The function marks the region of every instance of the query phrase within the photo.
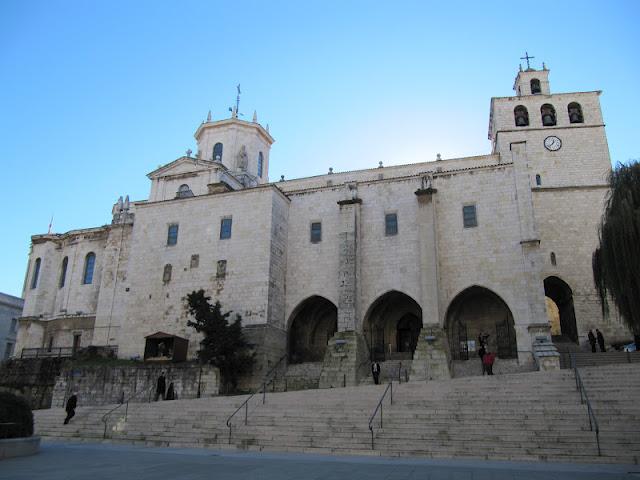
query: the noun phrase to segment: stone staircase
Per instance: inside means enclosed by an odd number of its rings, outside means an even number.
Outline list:
[[[107,432],[108,441],[157,446],[221,448],[318,453],[512,460],[639,463],[640,454],[640,402],[636,402],[640,389],[640,370],[631,365],[583,368],[581,372],[600,426],[602,456],[597,456],[595,435],[589,428],[586,406],[581,405],[572,371],[542,372],[484,377],[472,377],[441,381],[394,384],[394,403],[390,406],[388,397],[383,405],[384,428],[375,428],[373,451],[367,422],[386,386],[378,385],[267,394],[264,406],[260,394],[250,401],[248,424],[244,425],[244,409],[233,419],[231,437],[225,423],[226,419],[247,397],[223,397],[129,405],[128,418],[124,421],[122,408],[110,417]],[[72,440],[102,441],[104,428],[100,419],[112,406],[79,408],[70,425],[62,426],[63,409],[35,411],[37,433],[45,438]]]

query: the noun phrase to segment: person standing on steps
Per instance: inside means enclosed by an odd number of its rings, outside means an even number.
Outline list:
[[[155,399],[155,401],[159,401],[158,400],[161,395],[163,401],[164,399],[165,401],[166,381],[164,372],[161,372],[161,375],[158,377],[157,384]]]
[[[492,352],[486,352],[482,359],[483,367],[483,376],[484,374],[485,369],[488,375],[493,375],[493,366],[496,356],[496,354]]]
[[[596,353],[596,339],[592,331],[593,330],[589,330],[588,335],[588,340],[590,344],[592,353]]]
[[[605,346],[605,341],[603,336],[599,329],[596,329],[596,336],[599,347],[601,352],[605,352],[606,351]]]
[[[73,391],[71,396],[67,400],[65,409],[67,413],[67,415],[64,421],[65,426],[69,421],[73,418],[75,414],[75,410],[77,406],[77,392]]]
[[[374,382],[377,386],[379,383],[379,379],[381,368],[378,362],[376,361],[375,360],[372,364],[371,368],[374,381]]]
[[[478,349],[478,355],[480,359],[482,368],[482,375],[484,375],[486,371],[485,365],[483,361],[484,357],[487,352],[486,346],[487,338],[483,332],[480,332],[478,339],[479,348]]]
[[[174,388],[174,384],[172,381],[169,385],[168,390],[167,388],[166,400],[175,400],[176,397]]]

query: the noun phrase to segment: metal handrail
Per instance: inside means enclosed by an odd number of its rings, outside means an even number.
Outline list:
[[[153,390],[154,385],[150,385],[147,389],[143,389],[135,393],[129,397],[124,401],[104,414],[101,420],[104,424],[103,439],[106,439],[107,429],[107,425],[109,416],[124,405],[125,407],[125,413],[124,420],[127,421],[128,411],[128,407],[129,401],[133,399],[142,393],[149,392],[149,397],[148,401],[151,402],[151,393]]]
[[[368,427],[371,433],[371,446],[374,451],[374,439],[373,422],[378,411],[380,411],[380,428],[383,428],[383,410],[382,405],[387,392],[390,392],[390,405],[394,404],[393,403],[393,383],[394,382],[390,381],[380,399],[374,411],[369,420]]]
[[[276,370],[287,356],[285,353],[267,373],[264,378],[261,389],[255,391],[226,419],[226,425],[229,429],[228,443],[231,444],[232,428],[232,424],[230,423],[233,417],[244,407],[245,411],[244,424],[247,425],[248,419],[248,403],[253,397],[259,393],[262,393],[262,404],[266,404],[266,390],[267,386],[274,382],[277,377],[277,374],[269,380],[267,380],[272,373]]]
[[[580,374],[576,364],[575,358],[573,354],[570,355],[576,383],[576,388],[580,393],[581,404],[585,404],[586,401],[588,417],[590,425],[590,430],[593,431],[595,426],[596,441],[598,452],[598,456],[601,456],[601,452],[599,436],[599,426],[593,409],[590,402]]]

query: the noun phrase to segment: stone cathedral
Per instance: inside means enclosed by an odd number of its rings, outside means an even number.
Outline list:
[[[18,357],[23,349],[98,346],[117,347],[118,358],[155,358],[194,359],[199,348],[199,335],[187,325],[186,294],[202,288],[225,309],[239,313],[258,360],[252,378],[257,379],[284,357],[288,369],[313,387],[357,383],[366,376],[371,359],[383,362],[403,361],[411,380],[454,377],[476,358],[477,338],[484,333],[504,372],[540,368],[563,345],[584,345],[589,329],[598,327],[609,341],[631,337],[617,316],[602,320],[590,268],[611,165],[598,91],[551,93],[548,69],[520,69],[515,79],[513,96],[491,98],[488,132],[492,154],[420,163],[341,172],[290,180],[269,181],[270,148],[275,139],[259,122],[239,119],[235,108],[229,119],[204,121],[196,130],[197,154],[183,156],[149,173],[150,192],[147,200],[120,199],[113,207],[111,225],[33,236],[24,290],[25,307],[19,322]]]

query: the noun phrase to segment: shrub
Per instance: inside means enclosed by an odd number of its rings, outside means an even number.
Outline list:
[[[4,391],[0,391],[0,424],[10,423],[14,425],[0,425],[0,438],[9,438],[28,437],[33,435],[33,416],[31,408],[28,402],[25,398],[9,392]]]

